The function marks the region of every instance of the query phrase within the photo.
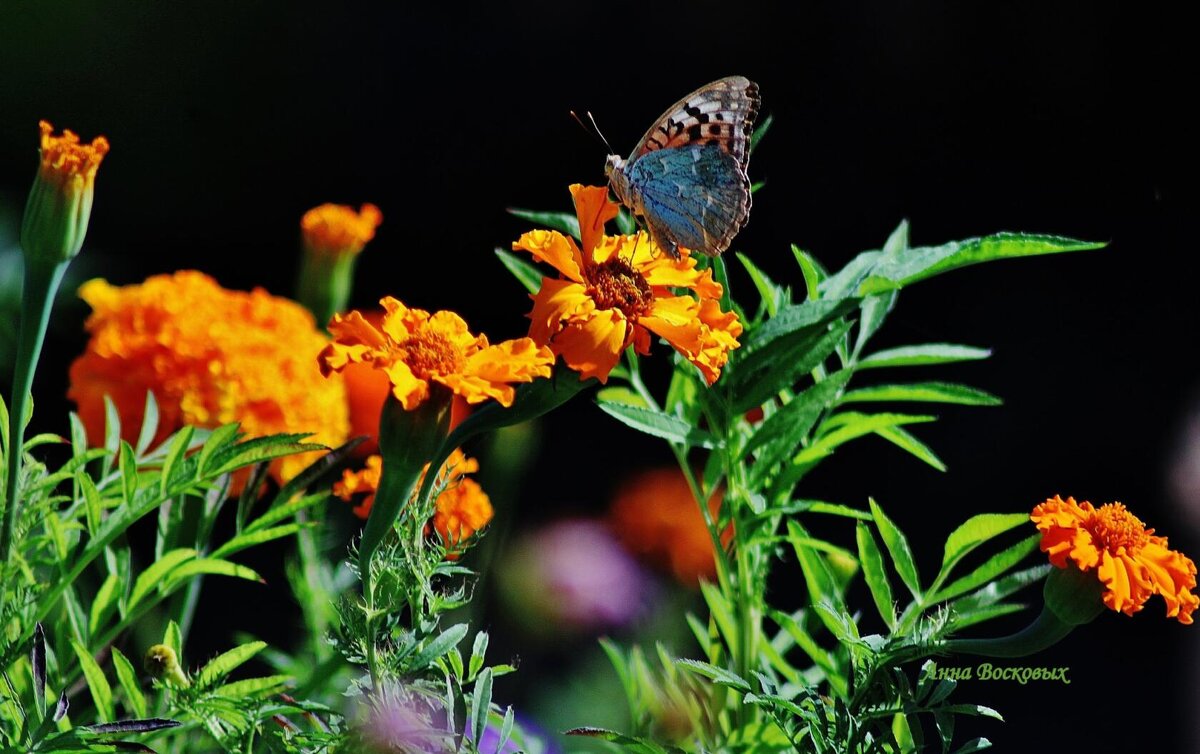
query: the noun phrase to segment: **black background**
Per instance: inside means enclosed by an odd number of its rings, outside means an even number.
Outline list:
[[[928,375],[968,381],[1005,397],[1002,409],[944,409],[940,423],[917,430],[951,467],[942,475],[877,442],[848,447],[806,482],[808,495],[861,505],[872,494],[916,540],[923,573],[934,571],[944,534],[976,511],[1023,511],[1050,494],[1123,501],[1185,552],[1200,553],[1197,533],[1167,479],[1198,392],[1192,362],[1197,314],[1192,154],[1194,69],[1183,23],[1149,4],[1085,3],[682,3],[655,5],[528,3],[518,8],[438,2],[416,9],[288,2],[10,2],[0,8],[0,193],[8,213],[18,212],[35,165],[37,120],[111,138],[80,273],[131,283],[153,273],[200,267],[228,287],[291,292],[299,215],[318,202],[375,202],[385,221],[360,263],[356,305],[391,293],[423,309],[452,308],[495,338],[523,335],[528,301],[491,255],[528,226],[504,214],[505,206],[569,209],[568,183],[602,183],[603,151],[566,114],[591,109],[613,145],[624,153],[667,104],[707,81],[737,72],[758,81],[775,126],[750,165],[753,179],[767,180],[736,246],[778,280],[800,282],[787,244],[798,243],[834,269],[863,249],[877,248],[900,219],[909,218],[913,243],[929,244],[1002,230],[1048,232],[1112,242],[1102,251],[970,268],[904,292],[879,345],[945,340],[994,348],[993,359]],[[1009,722],[978,726],[1003,752],[1014,748],[1189,751],[1184,724],[1195,724],[1196,630],[1166,622],[1157,597],[1133,620],[1107,613],[1062,644],[1024,664],[1070,665],[1072,685],[965,684],[962,699],[997,705]],[[524,519],[599,508],[624,469],[666,461],[658,445],[635,437],[581,402],[544,422],[544,451],[520,492]],[[76,309],[52,335],[37,387],[41,422],[57,415],[52,401],[65,392],[65,365],[82,346]],[[780,578],[771,597],[787,604],[799,582]],[[748,280],[734,278],[743,300],[753,300]]]

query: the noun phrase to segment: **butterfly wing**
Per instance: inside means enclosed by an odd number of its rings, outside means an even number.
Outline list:
[[[714,256],[725,250],[747,220],[751,204],[750,184],[747,174],[750,138],[760,102],[757,84],[737,75],[715,81],[689,94],[667,110],[640,140],[623,169],[633,207],[641,213],[659,245],[676,257],[678,245]]]

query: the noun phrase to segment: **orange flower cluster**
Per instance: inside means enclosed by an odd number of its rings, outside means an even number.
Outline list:
[[[1087,501],[1078,504],[1069,496],[1065,501],[1057,495],[1034,508],[1030,517],[1042,533],[1041,550],[1047,553],[1052,564],[1059,568],[1067,567],[1068,557],[1081,572],[1094,571],[1106,588],[1103,599],[1109,609],[1133,616],[1153,594],[1161,595],[1167,606],[1167,617],[1175,617],[1183,624],[1193,623],[1192,613],[1200,604],[1200,598],[1191,591],[1197,586],[1197,569],[1194,562],[1181,553],[1170,550],[1166,537],[1157,536],[1120,503],[1109,503],[1097,508]]]
[[[528,337],[490,345],[485,335],[471,335],[463,318],[450,311],[428,312],[407,307],[395,298],[387,297],[380,301],[385,311],[379,328],[357,311],[335,316],[328,327],[335,340],[318,355],[323,374],[341,371],[353,363],[368,364],[385,373],[390,380],[393,395],[408,410],[413,410],[429,397],[431,383],[441,384],[473,405],[491,398],[506,406],[511,405],[515,392],[512,384],[549,376],[554,359],[549,349],[538,346]]]
[[[693,586],[699,579],[712,580],[716,576],[713,541],[686,479],[676,467],[645,471],[630,478],[617,491],[609,513],[610,524],[624,545],[633,553],[670,570],[681,583]],[[723,496],[719,491],[710,498],[708,505],[714,518],[719,511]]]
[[[581,245],[557,231],[537,230],[526,233],[513,243],[513,250],[525,250],[562,273],[560,278],[543,278],[531,315],[530,337],[540,344],[546,344],[583,378],[595,377],[604,383],[625,349],[632,344],[642,355],[649,352],[651,332],[662,337],[699,369],[709,385],[716,381],[743,329],[736,313],[720,311],[723,287],[712,278],[711,270],[699,271],[686,248],[676,260],[659,250],[645,232],[624,236],[604,236],[604,224],[618,215],[619,206],[608,199],[607,188],[571,185],[580,227]],[[696,295],[676,295],[680,288]]]
[[[92,444],[103,440],[105,416],[103,397],[109,395],[118,409],[125,439],[135,439],[142,420],[147,391],[153,391],[161,413],[158,440],[187,423],[208,428],[235,421],[251,437],[283,432],[313,432],[312,441],[334,446],[344,441],[348,430],[347,403],[343,381],[323,379],[313,360],[328,342],[306,310],[290,300],[275,297],[260,288],[248,293],[223,289],[211,277],[195,271],[185,271],[152,277],[141,284],[117,287],[98,279],[85,283],[78,293],[94,309],[85,326],[92,335],[84,353],[71,365],[68,397],[75,401]],[[287,480],[313,460],[312,453],[278,460],[271,469],[276,479]]]
[[[104,136],[97,137],[89,144],[82,144],[78,135],[66,128],[61,136],[54,136],[52,124],[44,120],[39,122],[41,155],[40,164],[40,174],[42,178],[52,180],[59,183],[69,182],[78,182],[82,185],[91,186],[103,158],[109,152],[110,144]]]
[[[455,559],[461,554],[460,545],[489,523],[495,514],[489,498],[476,481],[465,476],[478,471],[478,461],[465,456],[461,450],[455,450],[442,468],[438,486],[444,488],[436,500],[434,516],[431,523],[448,549],[448,558]],[[382,456],[374,455],[367,459],[365,468],[359,471],[345,470],[341,480],[334,485],[333,494],[347,502],[359,501],[353,509],[356,515],[364,519],[369,515],[382,473]],[[421,480],[428,471],[427,465]]]
[[[371,203],[363,204],[358,212],[349,206],[326,203],[312,209],[304,214],[301,221],[302,234],[305,245],[314,252],[331,255],[357,255],[373,237],[383,218],[380,209]]]

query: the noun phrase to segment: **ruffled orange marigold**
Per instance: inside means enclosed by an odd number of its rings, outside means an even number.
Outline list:
[[[1132,615],[1141,609],[1152,594],[1160,594],[1167,605],[1167,617],[1176,617],[1183,624],[1192,624],[1192,613],[1200,603],[1200,598],[1191,591],[1197,584],[1195,563],[1183,554],[1169,549],[1166,537],[1157,536],[1119,502],[1109,503],[1097,508],[1087,501],[1078,504],[1069,496],[1065,501],[1056,496],[1033,508],[1031,518],[1042,533],[1041,547],[1055,567],[1066,568],[1068,557],[1081,572],[1094,571],[1106,589],[1102,599],[1110,609]]]
[[[444,488],[436,500],[435,511],[431,524],[449,549],[448,558],[455,559],[460,553],[458,547],[490,522],[495,514],[489,498],[476,481],[465,476],[478,471],[478,461],[465,456],[461,450],[455,450],[442,468],[438,486]],[[346,502],[359,501],[353,510],[356,515],[364,519],[369,515],[380,480],[382,469],[382,456],[374,455],[367,459],[365,468],[359,471],[345,470],[341,481],[334,484],[333,493]],[[428,470],[427,465],[417,485],[417,489]]]
[[[546,344],[584,379],[594,377],[604,382],[626,348],[633,344],[639,353],[649,353],[651,332],[664,338],[699,369],[709,384],[715,382],[743,330],[736,313],[720,311],[723,289],[708,270],[699,271],[685,248],[677,260],[660,251],[645,232],[619,236],[604,236],[604,224],[618,215],[618,205],[608,199],[607,188],[571,185],[580,227],[581,245],[557,231],[537,230],[523,234],[513,245],[513,250],[524,250],[561,272],[562,278],[543,278],[539,292],[533,296],[530,336],[539,343]],[[681,288],[696,295],[676,295]]]
[[[347,404],[342,380],[325,380],[312,361],[328,342],[304,307],[258,288],[249,293],[223,289],[211,278],[197,271],[185,271],[150,277],[142,284],[117,287],[97,278],[84,284],[78,294],[94,309],[85,325],[91,336],[84,353],[71,365],[68,397],[75,402],[91,443],[103,442],[105,418],[103,396],[111,396],[121,419],[123,437],[134,441],[142,421],[147,390],[153,392],[161,414],[157,442],[186,423],[206,428],[237,421],[249,437],[285,432],[312,433],[312,441],[333,446],[345,441],[348,429]],[[271,467],[276,479],[286,480],[313,461],[312,453],[280,459]]]
[[[385,311],[380,327],[373,326],[359,311],[335,315],[328,327],[335,340],[320,353],[319,361],[323,374],[342,371],[350,363],[368,364],[388,374],[393,394],[406,410],[413,410],[429,396],[431,382],[441,384],[473,405],[492,398],[507,407],[513,402],[515,390],[512,384],[550,376],[554,357],[550,350],[525,337],[490,345],[485,335],[472,335],[461,317],[450,311],[428,312],[407,307],[395,298],[387,297],[380,301]]]
[[[677,468],[661,468],[639,473],[622,484],[615,495],[609,514],[610,525],[625,546],[636,555],[670,570],[681,583],[693,585],[700,579],[713,580],[716,575],[713,541],[686,479]],[[709,509],[714,517],[718,514],[723,496],[720,491],[709,499]]]
[[[314,252],[333,255],[358,254],[373,237],[383,218],[379,208],[367,202],[357,212],[350,206],[327,203],[309,210],[302,216],[301,227],[304,243]]]

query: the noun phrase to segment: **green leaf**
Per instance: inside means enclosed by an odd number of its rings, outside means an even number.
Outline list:
[[[212,557],[222,558],[247,548],[255,546],[276,539],[288,536],[305,528],[310,525],[298,523],[293,523],[280,526],[246,532],[231,539],[212,552]]]
[[[735,366],[730,383],[729,389],[734,398],[734,411],[741,413],[761,405],[785,389],[790,389],[797,381],[822,364],[843,341],[853,323],[842,319],[828,328],[822,324],[813,329],[805,329],[784,340],[777,340],[776,346],[745,359]]]
[[[715,448],[720,446],[718,440],[710,434],[691,425],[677,418],[653,409],[634,406],[622,403],[612,403],[598,402],[600,409],[630,427],[643,433],[664,439],[672,443],[693,447]]]
[[[725,598],[720,589],[710,582],[701,581],[700,586],[702,594],[709,609],[710,614],[718,629],[728,646],[736,646],[738,639],[738,626],[733,615],[732,607]]]
[[[841,403],[868,402],[892,402],[905,401],[928,402],[984,406],[1000,405],[1002,401],[990,393],[964,385],[953,383],[931,381],[918,383],[879,385],[856,389],[843,395]]]
[[[245,566],[224,560],[209,557],[189,561],[172,570],[167,577],[166,590],[171,590],[188,579],[200,575],[219,575],[266,583],[258,573]]]
[[[971,572],[937,591],[929,600],[932,605],[958,596],[979,587],[1006,572],[1037,549],[1041,537],[1040,533],[1035,533],[995,555]]]
[[[874,500],[870,498],[869,505],[876,524],[886,548],[891,556],[896,571],[915,599],[920,600],[921,594],[920,579],[912,552],[907,539],[897,526],[885,515],[882,509]]]
[[[872,295],[863,299],[861,305],[861,314],[859,328],[854,347],[854,355],[860,353],[868,341],[878,330],[896,303],[897,291],[889,291],[883,293]]]
[[[197,555],[197,551],[193,549],[179,548],[165,553],[138,576],[133,586],[128,603],[131,610],[154,589],[165,581],[169,573],[186,561],[194,559]]]
[[[291,676],[283,675],[271,675],[273,676],[257,677],[228,683],[215,688],[212,693],[217,696],[238,699],[256,698],[260,699],[275,695],[284,689],[291,680]]]
[[[773,115],[767,114],[755,128],[752,133],[750,139],[750,144],[749,153],[753,154],[769,130],[773,123]]]
[[[94,537],[99,530],[103,519],[103,503],[99,492],[90,476],[84,472],[78,472],[75,477],[83,496],[86,524],[89,537]]]
[[[531,222],[538,226],[566,233],[577,240],[581,237],[578,219],[575,213],[530,210],[515,208],[508,208],[507,212],[517,217]]]
[[[953,754],[971,754],[991,748],[992,744],[987,738],[979,737],[970,741],[962,747],[956,750]]]
[[[492,672],[490,668],[485,668],[480,674],[474,685],[469,723],[472,731],[472,739],[476,742],[482,741],[487,724],[488,715],[491,703],[492,687]]]
[[[138,482],[137,464],[133,449],[127,442],[121,441],[119,451],[119,466],[122,482],[122,496],[126,504],[132,504],[137,490]]]
[[[888,426],[875,430],[876,434],[901,448],[939,471],[946,471],[946,466],[931,449],[906,430],[898,426]]]
[[[745,255],[739,252],[735,254],[746,270],[758,291],[763,304],[769,316],[774,318],[781,306],[787,305],[789,297],[783,288],[774,282]]]
[[[173,649],[181,664],[183,663],[181,631],[177,623],[173,619],[169,621],[164,633],[163,644]]]
[[[71,638],[71,643],[77,656],[97,711],[97,718],[102,722],[110,722],[114,719],[111,688],[101,669],[87,649],[75,639]]]
[[[196,682],[201,689],[206,688],[225,676],[252,658],[268,646],[264,641],[253,641],[239,646],[222,653],[206,664],[199,672]]]
[[[942,573],[948,572],[963,557],[981,544],[1005,532],[1029,522],[1029,515],[1024,513],[1004,514],[985,513],[973,516],[952,532],[947,539],[944,546],[944,555],[942,563]]]
[[[788,540],[792,543],[804,575],[809,595],[809,603],[814,606],[825,601],[840,611],[844,607],[843,593],[825,559],[817,550],[808,544],[812,539],[809,534],[799,522],[791,520],[787,522]]]
[[[649,408],[649,405],[641,395],[627,387],[621,386],[608,386],[597,391],[596,396],[597,401],[601,403],[618,403],[643,408]]]
[[[159,410],[153,391],[147,390],[142,423],[136,445],[136,454],[140,457],[146,452],[157,433],[159,425]]]
[[[173,474],[180,460],[186,453],[190,445],[194,432],[194,426],[186,425],[170,439],[168,450],[163,462],[160,479],[160,493],[165,495],[170,486]]]
[[[895,623],[894,600],[882,557],[871,531],[866,525],[860,522],[856,526],[856,534],[858,549],[858,558],[862,566],[864,577],[880,615],[889,629],[894,629]]]
[[[881,255],[859,291],[860,295],[911,284],[954,269],[987,261],[1104,248],[1105,243],[1086,242],[1058,236],[1011,233],[1001,233],[988,236],[950,243],[935,247],[908,248],[897,253]]]
[[[102,469],[101,478],[106,477],[111,470],[114,462],[119,455],[121,440],[121,426],[120,417],[115,405],[109,396],[105,394],[104,398],[105,416],[105,432],[104,449],[108,452],[102,463]]]
[[[826,272],[816,260],[807,252],[793,244],[791,248],[794,256],[801,270],[805,282],[808,301],[815,301],[821,296],[819,287],[823,279],[827,276]]]
[[[217,452],[228,448],[235,442],[240,428],[235,422],[218,427],[210,432],[197,456],[198,462],[197,473],[207,474],[208,460]]]
[[[495,253],[505,267],[513,276],[529,293],[534,294],[540,290],[544,275],[537,267],[512,253],[503,249],[497,248]]]
[[[812,428],[823,411],[833,404],[852,376],[852,370],[842,370],[831,375],[794,397],[762,422],[747,442],[744,452],[751,453],[764,446],[772,446],[766,451],[758,455],[752,471],[752,477],[760,477],[772,466],[787,457],[791,456]],[[762,473],[758,472],[760,465],[764,467]]]
[[[910,366],[922,366],[985,359],[991,355],[991,350],[956,344],[934,343],[899,347],[878,351],[858,361],[857,369]]]
[[[689,659],[676,659],[675,664],[685,669],[708,678],[718,685],[729,687],[745,692],[753,690],[750,683],[736,674],[724,669],[705,662]]]
[[[137,674],[132,664],[118,648],[114,646],[111,650],[114,667],[119,681],[124,692],[131,712],[138,718],[145,718],[148,714],[146,700],[137,679]]]
[[[847,692],[847,681],[838,670],[837,663],[831,653],[823,649],[803,626],[802,622],[794,616],[772,609],[768,609],[769,616],[795,641],[797,647],[801,649],[825,675],[836,694],[843,695]]]
[[[476,677],[483,665],[489,640],[488,633],[481,631],[476,634],[468,667],[468,680],[472,680]]]
[[[121,582],[116,574],[110,573],[97,591],[90,609],[88,628],[89,635],[95,635],[107,619],[117,607],[119,595],[117,589]]]
[[[630,736],[611,730],[594,727],[579,727],[565,731],[564,735],[588,737],[610,742],[619,745],[622,750],[635,754],[671,754],[684,751],[676,747],[666,747],[650,739]]]
[[[781,338],[793,335],[799,331],[832,322],[853,309],[857,300],[814,300],[788,306],[781,308],[776,316],[771,318],[744,337],[741,347],[735,352],[742,361],[754,354],[770,348]]]
[[[421,670],[430,666],[437,659],[456,647],[468,633],[468,624],[460,623],[452,626],[427,643],[417,654],[409,665],[412,670]]]

